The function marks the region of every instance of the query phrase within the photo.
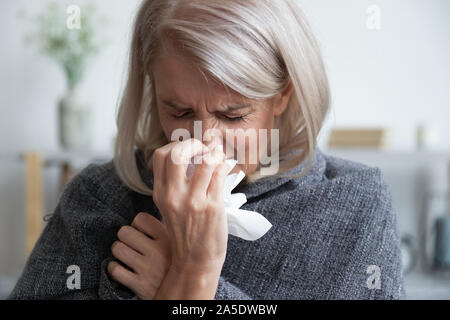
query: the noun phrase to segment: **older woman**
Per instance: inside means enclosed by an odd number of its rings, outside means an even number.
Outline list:
[[[328,82],[319,48],[301,11],[294,0],[269,1],[265,0],[147,0],[142,3],[136,19],[131,47],[129,76],[118,115],[118,133],[113,160],[103,165],[92,164],[79,173],[67,186],[50,220],[29,258],[23,273],[10,297],[14,299],[333,299],[398,299],[404,297],[398,236],[390,192],[378,168],[325,155],[317,147],[316,140],[330,104]],[[246,177],[234,190],[246,194],[247,201],[241,208],[261,213],[273,227],[257,240],[249,241],[229,234],[223,199],[224,182],[228,173],[227,157],[239,160],[232,173],[243,171]],[[199,154],[202,160],[196,164],[191,178],[186,175],[188,164]],[[264,139],[253,139],[247,133],[270,132]],[[269,159],[276,170],[270,174],[263,165]]]

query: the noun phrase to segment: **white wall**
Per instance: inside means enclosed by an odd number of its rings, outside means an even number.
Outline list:
[[[333,105],[324,134],[330,125],[383,126],[392,129],[392,148],[406,150],[414,148],[415,126],[420,123],[441,128],[441,137],[440,148],[450,150],[450,127],[447,122],[450,117],[450,103],[446,96],[450,87],[450,62],[448,58],[450,53],[450,2],[445,0],[422,1],[418,0],[355,0],[333,1],[299,0],[308,16],[322,45],[332,88]],[[370,30],[366,27],[367,11],[368,5],[378,5],[381,10],[381,30]],[[326,142],[321,140],[322,146]]]
[[[47,1],[17,0],[0,2],[0,28],[1,50],[0,73],[0,136],[0,274],[15,274],[24,262],[23,217],[24,208],[23,199],[23,167],[21,161],[10,157],[24,150],[54,150],[58,148],[56,103],[65,91],[65,78],[58,65],[32,47],[24,44],[23,35],[30,29],[17,19],[18,12],[23,8],[30,13],[37,13],[45,5]],[[95,108],[95,122],[93,140],[93,149],[101,151],[110,150],[115,132],[115,122],[116,102],[123,84],[127,65],[127,56],[129,39],[134,13],[140,1],[111,0],[107,1],[96,0],[95,4],[109,20],[108,26],[100,33],[108,39],[108,44],[90,65],[82,89],[83,93],[92,103]],[[58,171],[54,167],[45,171],[46,212],[50,213],[56,204],[57,194]],[[70,3],[83,3],[83,1],[71,1]]]
[[[449,68],[450,36],[450,2],[446,0],[371,0],[299,0],[308,16],[323,49],[324,58],[328,69],[332,94],[332,109],[320,137],[319,145],[325,148],[328,130],[332,126],[387,126],[393,130],[392,148],[410,151],[414,146],[414,127],[420,122],[442,128],[441,137],[449,137],[450,106],[447,94],[450,82]],[[14,154],[27,149],[52,150],[57,148],[56,106],[57,100],[64,92],[65,85],[63,74],[52,61],[23,44],[22,37],[25,29],[15,16],[22,7],[34,13],[45,1],[17,0],[0,2],[0,33],[1,45],[0,82],[0,154]],[[85,93],[95,107],[95,130],[93,140],[94,148],[98,150],[109,149],[115,130],[116,103],[123,83],[132,18],[139,1],[112,0],[106,1],[96,0],[97,4],[110,20],[110,25],[103,31],[111,42],[91,65],[83,87]],[[15,274],[23,265],[23,169],[20,161],[0,157],[0,274]],[[55,206],[57,187],[57,170],[51,169],[45,173],[46,189],[46,211],[51,212]],[[378,5],[381,10],[381,30],[368,30],[366,26],[366,10],[369,5]],[[442,139],[439,148],[449,150],[450,142]]]

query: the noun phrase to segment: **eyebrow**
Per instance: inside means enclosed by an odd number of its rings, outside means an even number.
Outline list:
[[[170,107],[179,111],[193,110],[193,108],[189,106],[181,106],[171,101],[166,100],[162,100],[164,104],[165,104]],[[225,110],[219,110],[219,112],[225,112],[234,111],[242,109],[248,108],[251,106],[249,105],[235,105],[233,106],[227,106]]]

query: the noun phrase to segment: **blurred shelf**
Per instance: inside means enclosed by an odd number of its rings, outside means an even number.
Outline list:
[[[29,150],[25,151],[18,151],[14,152],[0,153],[0,161],[12,161],[23,160],[26,154],[33,152],[39,153],[39,154],[43,161],[43,166],[46,167],[56,165],[60,165],[69,163],[72,164],[84,165],[93,162],[106,162],[112,160],[114,156],[113,151],[76,151],[54,150]]]
[[[408,157],[424,158],[429,157],[443,157],[450,158],[450,150],[429,150],[425,149],[421,150],[393,150],[387,149],[365,148],[327,148],[322,150],[324,153],[332,155],[361,156],[390,157],[397,157],[401,158]]]
[[[9,276],[0,276],[0,300],[5,300],[13,290],[18,278]]]
[[[450,300],[450,273],[429,273],[413,272],[404,276],[404,282],[407,300]]]
[[[444,163],[450,163],[450,151],[440,150],[396,150],[374,149],[369,148],[365,149],[361,148],[356,149],[350,148],[329,148],[322,150],[325,154],[348,160],[359,162],[372,166],[377,166],[381,168],[388,168],[392,167],[401,168],[425,168],[438,162],[441,164]]]

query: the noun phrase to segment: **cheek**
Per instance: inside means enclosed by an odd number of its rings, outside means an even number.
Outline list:
[[[189,128],[184,126],[181,122],[176,119],[175,119],[169,115],[165,114],[161,114],[160,117],[160,122],[164,133],[166,137],[169,142],[171,141],[172,134],[175,130],[180,129],[184,129],[188,131],[189,133]]]
[[[170,141],[171,132],[173,131],[173,122],[170,118],[163,114],[160,114],[159,117],[161,125],[162,128],[167,139]]]
[[[274,116],[273,111],[270,107],[266,106],[258,106],[257,109],[258,109],[249,119],[248,123],[249,127],[252,127],[256,129],[269,129],[273,128],[274,122]]]
[[[263,128],[268,129],[268,130],[273,128],[274,122],[274,117],[273,115],[269,113],[265,113],[260,120],[260,124],[261,128]]]
[[[271,145],[271,131],[274,125],[274,116],[269,112],[265,112],[264,114],[260,114],[259,116],[248,122],[248,127],[255,129],[255,138],[251,140],[247,138],[245,145],[246,163],[254,163],[249,157],[251,153],[253,154],[252,159],[256,158],[259,163],[261,153],[266,152],[267,148]],[[259,129],[266,129],[266,133],[262,132],[260,133]],[[260,134],[264,134],[264,138],[263,136],[261,140]],[[263,143],[261,145],[260,141]]]

